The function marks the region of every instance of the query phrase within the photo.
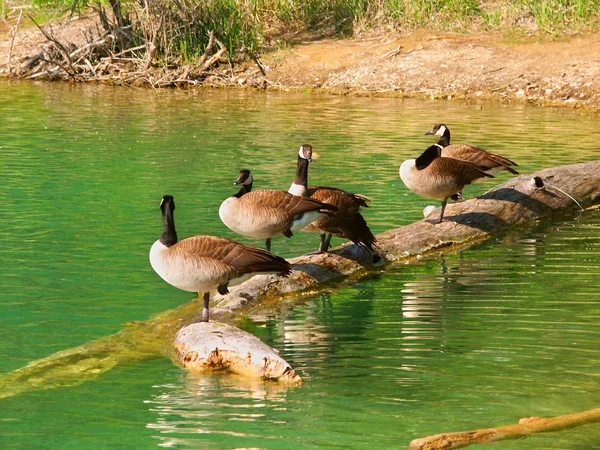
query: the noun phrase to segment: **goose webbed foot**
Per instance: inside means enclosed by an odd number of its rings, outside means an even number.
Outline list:
[[[445,198],[442,203],[441,208],[441,210],[439,218],[437,222],[434,223],[438,224],[441,223],[443,220],[444,212],[447,204],[448,198]]]
[[[329,233],[325,234],[321,234],[321,240],[319,250],[322,252],[327,252],[330,247],[330,242],[332,237],[332,233]]]
[[[229,291],[227,283],[223,284],[222,284],[217,287],[217,292],[222,295],[230,294],[229,293]]]
[[[463,202],[464,200],[464,198],[462,196],[462,192],[458,192],[449,198],[455,202]]]
[[[441,223],[443,220],[444,213],[447,203],[448,198],[447,198],[443,200],[441,207],[441,211],[438,219],[432,220],[427,222],[434,224],[434,225],[437,224]]]
[[[330,246],[330,242],[332,235],[331,233],[322,233],[320,236],[320,244],[318,249],[312,252],[308,253],[309,255],[326,253],[328,250]]]

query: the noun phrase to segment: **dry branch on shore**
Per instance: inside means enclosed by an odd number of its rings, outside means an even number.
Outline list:
[[[125,85],[144,85],[154,87],[162,87],[178,85],[193,85],[202,83],[211,73],[210,69],[218,64],[227,52],[227,48],[211,33],[208,46],[198,62],[188,64],[173,70],[163,64],[155,64],[155,46],[151,41],[140,45],[133,45],[133,40],[123,40],[122,36],[130,31],[132,26],[128,25],[103,31],[97,30],[96,34],[88,37],[88,42],[79,46],[63,41],[55,36],[51,28],[47,30],[38,25],[47,42],[39,53],[30,58],[14,72],[21,78],[38,79],[84,81],[94,81]],[[131,45],[124,48],[120,47],[125,42]],[[215,44],[220,48],[216,51]]]
[[[52,25],[40,26],[30,17],[46,41],[36,54],[17,64],[7,63],[7,75],[27,79],[58,80],[84,82],[91,81],[121,85],[155,87],[230,84],[240,81],[236,77],[231,66],[229,50],[212,32],[206,31],[207,44],[198,58],[190,57],[188,61],[176,51],[180,45],[174,40],[181,37],[179,32],[171,36],[167,34],[168,27],[162,22],[174,19],[172,10],[166,19],[165,9],[169,6],[159,2],[152,3],[152,10],[135,8],[126,17],[118,6],[120,2],[111,2],[112,16],[102,6],[98,5],[98,18],[94,20],[85,19],[86,27],[80,31],[81,36],[72,35],[68,37],[55,32]],[[226,70],[216,70],[226,61]],[[18,29],[15,25],[12,36],[13,40]],[[177,29],[176,24],[170,23],[171,28]],[[250,79],[244,78],[243,82],[248,84]]]

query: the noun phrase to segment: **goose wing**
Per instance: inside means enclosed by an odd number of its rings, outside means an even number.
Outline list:
[[[311,197],[335,206],[339,209],[335,215],[321,217],[311,225],[315,228],[352,241],[357,244],[361,243],[372,251],[374,250],[373,246],[376,240],[359,210],[362,205],[368,207],[369,198],[361,195],[348,193],[340,189],[321,186],[309,188],[307,192]]]
[[[275,272],[287,275],[291,273],[291,266],[286,260],[262,249],[236,242],[226,238],[211,236],[194,236],[178,242],[176,246],[178,251],[184,254],[189,258],[201,261],[210,261],[216,266],[221,266],[226,269],[231,278],[243,274],[255,272]]]
[[[506,158],[496,154],[491,153],[478,147],[466,144],[454,144],[444,147],[442,150],[442,156],[469,162],[486,170],[502,167],[503,168],[516,175],[518,172],[509,166],[517,166],[516,163]]]
[[[296,196],[285,191],[279,190],[256,190],[245,195],[240,199],[242,203],[251,203],[255,205],[259,205],[263,208],[278,210],[292,217],[304,214],[305,212],[318,211],[324,213],[331,213],[337,209],[335,206],[324,203],[318,200],[305,197]]]
[[[439,157],[434,160],[430,166],[432,171],[437,174],[438,177],[442,179],[446,178],[454,180],[459,184],[463,185],[467,185],[478,179],[486,177],[493,178],[493,175],[487,173],[482,169],[473,164],[468,162],[446,157]]]
[[[363,195],[351,193],[338,188],[325,186],[312,186],[307,189],[306,195],[312,198],[337,207],[339,213],[342,213],[354,210],[357,212],[360,207],[369,207],[370,205],[371,199]]]

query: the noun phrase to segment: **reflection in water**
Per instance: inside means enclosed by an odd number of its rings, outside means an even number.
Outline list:
[[[431,202],[409,193],[398,177],[399,163],[420,154],[431,142],[422,132],[434,122],[447,122],[459,142],[470,142],[519,162],[523,176],[543,167],[597,159],[596,118],[572,111],[516,105],[316,96],[302,94],[193,90],[155,93],[88,85],[6,83],[0,80],[0,161],[3,193],[0,204],[4,227],[0,237],[3,266],[0,309],[0,370],[7,373],[34,359],[119,331],[122,322],[140,320],[190,301],[190,296],[158,282],[147,261],[148,248],[160,233],[156,205],[164,193],[178,197],[178,230],[182,236],[206,233],[240,239],[223,226],[216,212],[223,199],[232,194],[231,175],[243,166],[252,169],[268,188],[287,189],[295,171],[297,146],[309,142],[321,156],[310,170],[314,181],[366,194],[374,200],[364,215],[374,233],[422,219],[422,208]],[[231,377],[186,378],[166,360],[130,367],[130,377],[122,378],[123,366],[77,387],[45,391],[3,403],[0,434],[5,445],[31,449],[57,442],[64,448],[151,447],[159,440],[163,446],[202,448],[404,448],[412,438],[442,431],[510,423],[520,416],[563,414],[597,406],[599,345],[600,219],[596,210],[573,220],[504,235],[462,253],[403,267],[320,296],[266,322],[255,323],[252,332],[282,353],[307,382],[291,390],[272,383],[247,383]],[[600,438],[596,430],[513,442],[511,448],[574,449],[573,441],[594,449]],[[289,257],[314,249],[312,236],[303,233],[277,243],[280,256]],[[504,174],[465,190],[467,199],[511,178]]]
[[[145,402],[156,415],[156,421],[147,425],[149,429],[156,430],[161,447],[173,447],[193,445],[196,435],[226,435],[237,438],[261,438],[260,434],[242,432],[228,427],[219,428],[214,422],[229,424],[237,422],[269,422],[276,424],[282,421],[266,419],[264,411],[271,410],[286,411],[285,400],[287,391],[295,387],[268,381],[250,379],[230,374],[203,375],[187,373],[181,384],[155,386],[160,392],[151,399]],[[182,437],[190,434],[190,438]],[[217,415],[219,420],[213,420]]]

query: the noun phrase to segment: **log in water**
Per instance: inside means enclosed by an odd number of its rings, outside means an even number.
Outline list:
[[[260,378],[292,383],[298,383],[302,381],[289,364],[273,349],[256,337],[233,326],[216,322],[200,322],[186,326],[179,331],[175,340],[175,346],[178,352],[182,365],[189,370],[202,372],[220,370],[225,370],[253,378]]]

